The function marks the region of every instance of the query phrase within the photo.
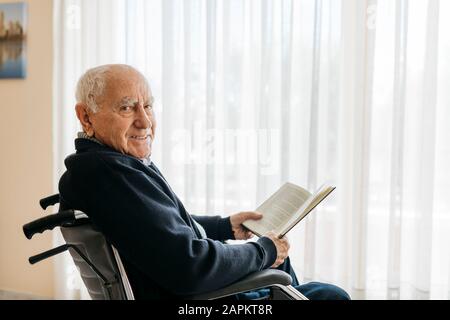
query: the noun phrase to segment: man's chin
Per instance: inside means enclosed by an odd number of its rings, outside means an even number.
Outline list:
[[[148,158],[151,154],[152,149],[150,145],[142,146],[144,145],[139,145],[135,146],[131,145],[127,153],[128,154],[132,156],[140,159],[144,159]]]
[[[137,152],[132,155],[135,157],[141,159],[147,159],[149,158],[151,154],[151,150],[147,151],[149,152]]]

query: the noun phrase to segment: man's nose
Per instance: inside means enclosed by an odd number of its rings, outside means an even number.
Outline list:
[[[136,108],[135,123],[136,127],[141,128],[147,129],[152,127],[151,115],[146,112],[144,106],[140,105]]]

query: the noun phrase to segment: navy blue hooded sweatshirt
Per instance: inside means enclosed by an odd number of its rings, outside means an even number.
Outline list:
[[[256,242],[234,245],[223,243],[228,239],[234,239],[229,219],[218,216],[191,216],[153,163],[147,167],[141,160],[118,152],[108,147],[86,139],[79,138],[75,140],[76,153],[66,158],[65,163],[67,170],[60,179],[59,186],[61,201],[61,208],[70,208],[84,211],[90,218],[95,228],[104,234],[106,238],[120,253],[136,299],[170,298],[202,293],[222,288],[253,272],[268,268],[276,261],[276,249],[274,244],[268,237],[262,237]],[[192,218],[202,225],[208,237],[203,239]]]

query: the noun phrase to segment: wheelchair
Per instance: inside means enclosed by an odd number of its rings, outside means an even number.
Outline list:
[[[61,253],[68,249],[92,300],[136,300],[118,251],[110,244],[100,232],[96,231],[86,214],[77,210],[64,210],[35,220],[24,225],[23,231],[27,239],[31,239],[35,233],[39,233],[59,227],[66,243],[57,247],[30,257],[28,263],[33,264]],[[292,277],[284,271],[273,269],[267,269],[253,273],[226,287],[210,292],[185,297],[181,299],[194,300],[211,300],[227,298],[237,294],[269,287],[270,293],[268,299],[277,300],[309,300],[292,286]],[[57,204],[60,200],[58,193],[40,200],[40,205],[44,210],[48,207]]]

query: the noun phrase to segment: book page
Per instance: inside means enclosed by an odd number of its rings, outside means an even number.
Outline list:
[[[263,214],[263,218],[259,220],[249,220],[244,222],[243,225],[254,233],[259,236],[263,235],[269,231],[273,230],[278,234],[282,229],[293,217],[311,196],[311,193],[304,189],[292,183],[285,183],[281,188],[276,191],[273,195],[264,202],[255,210]]]
[[[322,185],[310,198],[305,201],[300,209],[298,214],[292,215],[291,217],[282,227],[279,232],[280,236],[284,236],[289,230],[303,219],[310,212],[324,199],[336,188],[328,185]]]

